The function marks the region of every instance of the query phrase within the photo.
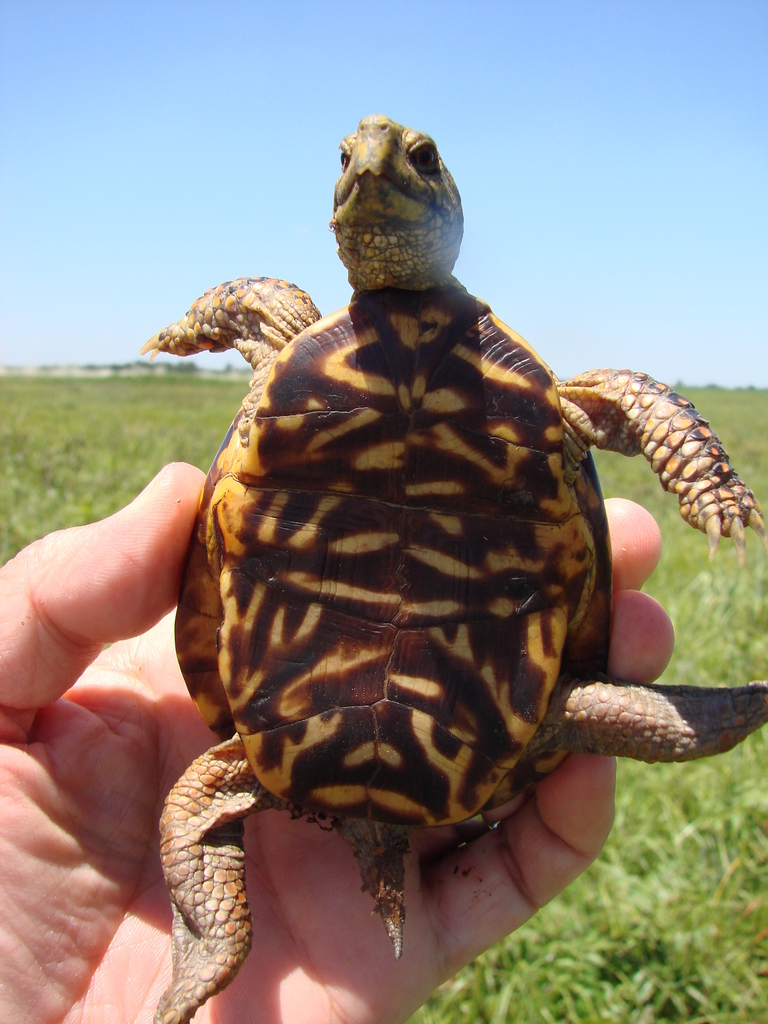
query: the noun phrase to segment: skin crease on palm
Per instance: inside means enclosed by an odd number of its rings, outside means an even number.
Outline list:
[[[173,647],[172,615],[203,476],[198,470],[182,464],[167,467],[129,507],[100,523],[52,535],[32,545],[0,570],[0,793],[3,827],[0,837],[0,1019],[6,1024],[149,1022],[170,974],[170,903],[160,868],[158,822],[164,797],[181,772],[214,741],[186,692]],[[254,923],[254,946],[235,983],[199,1011],[194,1022],[253,1024],[360,1024],[406,1020],[439,983],[484,949],[520,925],[585,869],[602,848],[612,823],[615,768],[612,759],[573,754],[529,796],[493,812],[500,825],[492,830],[478,823],[416,832],[406,864],[407,916],[403,957],[399,963],[360,883],[357,864],[340,836],[282,812],[265,812],[246,819],[247,882]],[[637,590],[652,572],[660,552],[660,533],[650,515],[628,501],[608,501],[616,593],[609,674],[629,681],[650,682],[664,670],[674,645],[671,623],[659,604]]]

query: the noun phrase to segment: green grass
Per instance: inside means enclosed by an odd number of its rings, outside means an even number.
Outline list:
[[[0,376],[0,565],[32,540],[53,530],[94,521],[112,513],[134,498],[162,466],[181,459],[207,469],[247,389],[247,378],[214,380],[183,374],[152,377],[65,378]]]
[[[589,871],[530,923],[472,963],[443,987],[413,1019],[413,1024],[598,1022],[730,1024],[768,1020],[768,736],[757,735],[728,755],[704,762],[670,766],[620,765],[616,825],[604,853]],[[245,383],[169,376],[154,378],[65,379],[1,377],[0,386],[0,562],[44,532],[104,517],[130,500],[165,462],[182,458],[206,469],[245,389]],[[644,460],[599,455],[598,464],[605,493],[631,497],[649,508],[661,524],[665,545],[661,562],[647,589],[670,610],[679,640],[664,681],[734,686],[752,678],[768,678],[768,561],[754,536],[748,536],[747,566],[739,572],[730,543],[724,540],[714,565],[708,564],[706,538],[682,524],[673,498],[664,495]],[[713,422],[740,473],[768,506],[768,392],[684,391]]]

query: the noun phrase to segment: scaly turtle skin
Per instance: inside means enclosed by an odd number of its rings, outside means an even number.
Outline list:
[[[237,346],[255,369],[251,388],[206,480],[179,598],[176,628],[178,662],[205,722],[225,741],[194,763],[169,795],[161,823],[163,864],[174,907],[174,977],[157,1010],[157,1023],[186,1022],[206,999],[231,981],[251,946],[250,918],[245,897],[241,817],[272,807],[326,815],[351,846],[399,957],[404,917],[403,857],[412,828],[459,822],[537,782],[572,750],[678,761],[728,749],[768,719],[768,683],[731,690],[639,686],[605,678],[612,598],[607,522],[589,447],[646,455],[664,487],[678,495],[683,518],[708,534],[712,556],[721,534],[732,537],[743,559],[745,524],[767,541],[759,506],[732,469],[717,437],[688,401],[642,374],[601,370],[560,383],[527,343],[451,277],[463,230],[460,196],[431,139],[381,117],[370,117],[344,141],[332,223],[354,292],[350,306],[324,319],[296,286],[268,279],[245,279],[215,288],[144,348],[178,353]]]

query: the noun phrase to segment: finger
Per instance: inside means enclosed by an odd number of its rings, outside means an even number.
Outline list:
[[[674,650],[674,628],[666,611],[655,599],[639,591],[628,590],[615,593],[607,671],[609,676],[629,682],[650,683],[659,677],[667,666]]]
[[[0,570],[0,704],[17,709],[41,707],[63,695],[106,643],[138,634],[156,623],[176,602],[183,565],[204,475],[192,466],[177,464],[166,467],[129,506],[102,522],[55,533],[31,545]]]
[[[518,927],[571,882],[599,853],[610,831],[614,810],[615,762],[612,758],[572,754],[558,769],[539,784],[533,797],[513,816],[480,839],[446,857],[424,871],[422,884],[427,910],[431,913],[437,939],[441,946],[446,976]]]
[[[660,529],[654,519],[645,509],[633,502],[625,499],[614,498],[606,500],[606,511],[608,516],[613,562],[613,581],[614,591],[629,589],[638,590],[652,573],[659,560],[662,542]]]

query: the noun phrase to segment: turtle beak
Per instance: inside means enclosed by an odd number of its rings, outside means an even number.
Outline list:
[[[364,182],[379,182],[386,188],[382,180],[392,184],[398,192],[406,192],[410,189],[407,178],[398,167],[398,161],[401,157],[401,138],[402,128],[387,118],[380,115],[373,115],[362,120],[359,124],[349,162],[337,182],[334,197],[334,214],[343,206],[354,192],[365,186]]]
[[[394,172],[395,159],[399,151],[400,141],[400,128],[388,119],[379,115],[374,115],[362,120],[358,128],[357,139],[351,158],[349,168],[355,177],[360,177],[366,170],[376,176],[384,175],[391,178],[397,182]]]

